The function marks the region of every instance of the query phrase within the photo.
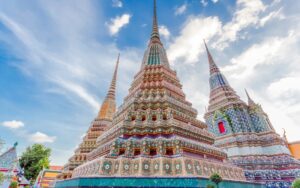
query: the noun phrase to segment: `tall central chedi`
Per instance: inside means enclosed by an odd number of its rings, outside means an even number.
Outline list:
[[[72,178],[81,177],[151,177],[155,178],[160,177],[209,177],[212,173],[217,172],[226,180],[245,180],[244,174],[241,168],[225,163],[227,156],[225,152],[218,148],[213,146],[214,142],[214,138],[212,134],[207,131],[207,124],[196,119],[197,115],[197,111],[193,108],[191,103],[186,100],[180,83],[175,71],[171,70],[164,47],[160,39],[156,15],[156,5],[154,4],[153,26],[150,41],[147,49],[144,55],[140,71],[135,76],[128,95],[113,117],[112,125],[103,134],[98,137],[97,142],[98,147],[87,155],[87,162],[75,169]]]

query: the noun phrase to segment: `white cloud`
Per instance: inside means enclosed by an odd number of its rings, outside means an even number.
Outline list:
[[[76,93],[76,95],[77,95],[88,104],[94,108],[92,109],[98,110],[100,108],[100,104],[99,103],[95,98],[95,97],[88,93],[85,88],[80,85],[70,81],[63,80],[59,79],[61,80],[53,80],[53,82],[54,82],[58,85],[65,89],[70,91],[71,92]]]
[[[37,132],[33,134],[32,133],[29,137],[29,140],[36,143],[51,143],[55,141],[56,137],[54,136],[49,136],[41,132]]]
[[[299,85],[300,81],[300,76],[286,76],[270,84],[267,89],[268,95],[273,98],[272,99],[276,100],[281,99],[290,100],[295,98],[295,96],[300,96],[300,87],[296,87]],[[300,102],[300,100],[296,102]]]
[[[31,14],[19,13],[24,16],[15,16],[13,13],[25,8],[16,3],[14,10],[4,11],[1,9],[5,6],[0,6],[0,22],[10,31],[8,35],[0,35],[0,42],[4,42],[9,46],[12,53],[23,61],[17,63],[11,62],[11,63],[32,79],[39,83],[48,94],[59,94],[80,107],[90,110],[94,113],[98,112],[100,99],[105,96],[110,80],[104,78],[111,78],[118,53],[122,53],[121,58],[120,69],[124,73],[119,75],[117,91],[121,93],[120,98],[124,97],[131,81],[131,76],[139,67],[135,64],[140,61],[139,50],[134,48],[119,50],[114,43],[102,45],[95,36],[106,31],[99,29],[104,21],[96,12],[96,6],[89,1],[75,1],[71,6],[66,2],[57,3],[53,1],[44,1],[37,5],[37,9],[43,10],[43,14],[39,15],[37,11]],[[44,22],[52,23],[44,26]],[[78,14],[83,15],[78,18]],[[35,18],[39,19],[33,22]]]
[[[98,110],[99,108],[99,104],[93,96],[86,92],[84,88],[76,83],[77,82],[70,81],[70,78],[66,78],[67,75],[62,72],[69,70],[73,76],[77,75],[78,76],[83,76],[88,75],[88,72],[80,66],[67,64],[66,62],[59,57],[56,57],[55,55],[43,50],[43,46],[23,27],[6,16],[0,13],[0,19],[17,37],[27,48],[28,46],[28,52],[27,56],[32,59],[32,64],[34,69],[39,68],[42,62],[46,63],[46,61],[52,63],[53,67],[49,68],[47,74],[43,75],[47,77],[48,81],[50,81],[58,85],[63,88],[68,90],[74,93],[89,104],[95,109]],[[63,70],[54,66],[55,65],[61,65],[65,68]],[[61,73],[64,78],[58,78],[54,76],[59,74]],[[52,68],[54,72],[50,73]],[[24,66],[19,68],[24,69]],[[31,65],[26,65],[29,66]]]
[[[183,58],[185,62],[190,63],[190,62],[195,63],[198,59],[199,54],[204,51],[203,39],[209,40],[221,31],[221,24],[220,20],[216,17],[208,17],[204,18],[200,17],[190,17],[183,27],[178,37],[174,39],[173,43],[169,45],[168,52],[169,58],[171,62],[172,62],[178,59]]]
[[[202,39],[208,41],[212,38],[210,47],[222,50],[227,47],[228,47],[231,42],[235,41],[244,36],[242,32],[251,26],[263,26],[267,22],[273,19],[277,18],[281,19],[284,17],[281,9],[276,10],[271,12],[261,20],[263,14],[267,8],[262,2],[261,0],[255,0],[251,1],[243,0],[238,0],[236,9],[233,14],[232,19],[226,23],[222,23],[219,17],[203,17],[202,15],[190,17],[185,23],[182,28],[179,36],[175,37],[169,47],[168,52],[171,61],[173,61],[182,58],[188,62],[196,62],[200,54],[204,51],[203,46]]]
[[[2,126],[7,127],[13,129],[17,129],[23,127],[24,127],[24,123],[21,121],[13,120],[11,121],[6,121],[2,122]]]
[[[123,14],[122,16],[118,16],[115,18],[111,19],[110,23],[108,24],[109,30],[111,35],[115,35],[119,32],[121,28],[127,25],[130,21],[131,15],[127,14]]]
[[[120,0],[112,0],[112,6],[114,7],[121,8],[123,5],[122,1]]]
[[[201,5],[205,7],[208,5],[208,1],[206,0],[200,0]]]
[[[276,37],[268,38],[261,42],[253,45],[246,50],[237,57],[231,59],[231,64],[226,66],[222,70],[228,73],[232,78],[237,79],[246,78],[255,74],[255,70],[258,65],[269,65],[277,63],[283,63],[279,60],[285,59],[285,55],[283,52],[287,51],[287,49],[293,41],[295,37],[295,32],[291,32],[287,37],[280,37],[282,38]]]
[[[213,3],[216,3],[220,0],[212,0]]]
[[[239,35],[238,37],[239,32],[248,27],[252,25],[257,25],[255,24],[259,23],[260,17],[260,13],[264,11],[266,7],[261,0],[250,0],[252,1],[244,0],[238,0],[237,3],[237,9],[234,14],[232,20],[224,25],[222,29],[222,34],[218,40],[214,45],[220,49],[223,49],[229,45],[229,42],[232,42],[238,39]]]
[[[268,15],[260,19],[260,26],[264,26],[265,24],[271,20],[276,18],[280,20],[285,19],[285,17],[283,13],[282,12],[282,8],[279,9],[275,11],[270,12]]]
[[[170,37],[170,33],[167,27],[163,25],[160,25],[159,27],[159,31],[160,35],[167,39]]]
[[[258,44],[254,45],[237,57],[232,59],[231,61],[231,65],[229,65],[223,68],[224,73],[225,72],[231,72],[232,77],[237,78],[242,76],[244,78],[249,76],[249,75],[254,73],[254,70],[257,65],[262,64],[269,64],[273,63],[270,59],[277,54],[283,42],[283,39],[277,38],[273,38]]]
[[[297,75],[289,75],[273,82],[267,87],[265,96],[262,93],[263,99],[260,100],[264,103],[263,107],[265,111],[269,116],[272,123],[276,130],[281,132],[282,127],[286,130],[289,141],[299,141],[299,136],[300,128],[299,124],[300,118],[298,114],[300,113],[300,90],[298,86],[300,81],[300,77]]]
[[[182,5],[181,6],[176,8],[175,13],[175,15],[181,15],[186,12],[187,8],[187,4],[186,3]]]
[[[32,76],[40,81],[48,81],[46,91],[63,95],[71,101],[78,104],[82,103],[90,105],[96,113],[99,109],[99,100],[92,93],[97,93],[91,88],[96,88],[100,90],[107,89],[109,83],[103,82],[103,74],[111,77],[117,54],[120,52],[114,44],[103,46],[96,44],[94,39],[90,36],[89,29],[97,32],[97,28],[90,28],[84,24],[94,17],[90,16],[86,21],[82,21],[82,25],[78,23],[73,24],[75,28],[71,35],[68,33],[69,27],[61,23],[56,23],[64,28],[57,27],[53,34],[61,39],[62,43],[48,44],[43,40],[44,36],[35,35],[24,26],[13,20],[4,14],[0,14],[0,20],[15,36],[20,42],[18,46],[24,54],[20,54],[18,49],[17,54],[29,62],[15,65],[30,76]],[[122,62],[126,61],[126,66],[121,65],[123,71],[131,72],[136,69],[131,66],[136,62],[137,54],[132,49],[124,50],[121,60]],[[129,82],[128,75],[124,75],[122,81]],[[62,48],[67,43],[72,47]],[[55,23],[63,20],[56,18],[60,20],[51,21]],[[99,80],[102,80],[102,84],[97,84]],[[38,26],[35,30],[43,29]],[[102,75],[99,74],[99,70],[102,70]],[[54,33],[61,30],[61,33]],[[88,32],[82,34],[81,31]],[[90,43],[85,41],[90,39]],[[124,84],[119,84],[123,87]]]

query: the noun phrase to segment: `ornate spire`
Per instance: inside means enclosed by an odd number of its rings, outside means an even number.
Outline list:
[[[208,49],[206,42],[204,40],[204,43],[206,50],[208,58],[209,67],[210,73],[209,81],[210,87],[210,96],[208,110],[206,114],[212,113],[213,112],[221,107],[222,107],[233,104],[245,104],[244,102],[240,100],[239,96],[236,93],[231,87],[225,77],[219,69],[214,61],[212,56],[209,50]]]
[[[120,54],[118,54],[117,62],[116,63],[114,72],[110,86],[107,94],[105,99],[102,104],[101,108],[98,114],[98,118],[101,119],[113,120],[112,119],[114,112],[115,114],[116,108],[115,96],[116,86],[117,74],[119,62]]]
[[[212,56],[209,50],[205,41],[204,39],[204,43],[206,50],[208,58],[209,67],[210,73],[210,86],[211,90],[218,88],[222,86],[222,87],[226,86],[230,87],[228,82],[227,81],[225,77],[221,72],[214,61]]]
[[[219,69],[215,63],[211,54],[210,51],[209,51],[206,43],[204,39],[204,42],[208,58],[210,73],[211,76],[213,73],[220,72]]]
[[[153,23],[151,37],[151,42],[153,39],[157,39],[160,40],[159,32],[158,27],[157,17],[156,8],[156,0],[154,0],[153,15]]]
[[[169,67],[169,64],[167,56],[165,50],[161,41],[160,40],[158,25],[156,7],[156,0],[154,0],[153,15],[153,23],[150,41],[147,49],[144,55],[142,67],[143,67],[146,65],[164,65],[168,67]]]
[[[248,93],[246,89],[245,88],[245,92],[247,96],[248,100],[248,105],[250,106],[254,106],[255,104],[255,103],[252,99]]]
[[[114,72],[111,83],[110,87],[107,94],[106,98],[110,98],[115,99],[115,95],[116,85],[117,74],[119,62],[120,54],[118,54],[117,62],[116,63]]]

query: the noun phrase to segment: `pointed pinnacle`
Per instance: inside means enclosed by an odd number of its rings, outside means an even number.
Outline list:
[[[286,131],[283,127],[283,138],[284,138],[286,142],[288,142],[287,135],[286,136]]]
[[[207,54],[208,58],[210,73],[211,75],[216,72],[220,72],[219,69],[215,63],[211,54],[204,39],[203,39]]]
[[[119,52],[118,56],[114,71],[114,72],[110,86],[110,87],[107,94],[106,98],[110,98],[115,99],[115,94],[116,84],[117,74],[119,63],[120,54]]]
[[[245,88],[245,92],[247,96],[248,100],[248,105],[250,106],[255,105],[255,103],[250,96],[246,89]]]
[[[153,15],[153,24],[152,28],[151,39],[155,38],[160,39],[158,27],[157,17],[156,4],[156,0],[154,0]]]
[[[249,100],[250,98],[250,97],[248,93],[246,88],[244,89],[246,94],[248,98]]]

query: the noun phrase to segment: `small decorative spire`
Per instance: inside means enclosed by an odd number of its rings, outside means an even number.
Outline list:
[[[158,39],[160,41],[159,31],[158,26],[157,18],[156,5],[156,0],[154,0],[153,16],[153,23],[151,37],[151,41],[154,39]]]
[[[247,96],[248,100],[248,105],[250,106],[254,106],[255,104],[255,103],[252,99],[248,93],[246,89],[245,88],[245,92]]]
[[[284,140],[288,143],[288,140],[286,135],[286,131],[283,127],[283,136]]]
[[[115,99],[115,95],[116,85],[117,74],[119,62],[120,54],[118,54],[118,56],[114,71],[114,72],[110,86],[109,90],[108,91],[106,98],[110,98]]]
[[[206,40],[203,40],[204,42],[207,54],[209,63],[210,75],[214,74],[212,73],[220,72],[219,69],[215,63],[209,50],[208,49],[207,45],[205,41]]]

